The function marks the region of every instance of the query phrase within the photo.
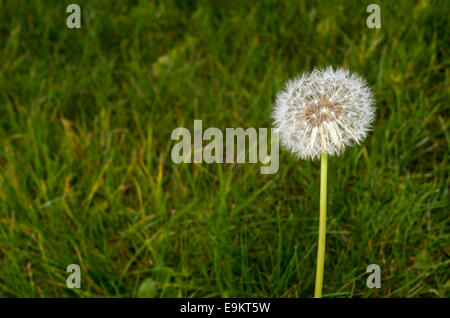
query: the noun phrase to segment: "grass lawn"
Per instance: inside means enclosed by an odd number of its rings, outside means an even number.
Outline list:
[[[449,1],[375,1],[381,6],[381,29],[368,29],[366,6],[374,1],[233,1],[76,1],[82,8],[82,29],[66,28],[66,1],[0,1],[0,297],[140,297],[312,297],[314,286],[318,226],[320,161],[300,161],[286,151],[280,151],[280,168],[276,174],[262,175],[259,164],[174,164],[171,159],[171,132],[177,127],[193,128],[194,118],[203,120],[203,127],[272,127],[271,111],[275,95],[287,79],[316,66],[341,65],[366,77],[376,96],[377,116],[373,129],[363,145],[348,148],[342,156],[328,158],[328,228],[323,297],[450,297],[449,190],[449,42]],[[66,267],[72,263],[81,265],[81,289],[66,288]],[[368,289],[366,269],[370,263],[381,266],[381,289]]]

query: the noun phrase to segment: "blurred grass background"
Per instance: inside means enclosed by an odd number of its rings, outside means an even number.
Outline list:
[[[202,164],[175,165],[170,158],[172,129],[182,126],[193,129],[193,119],[202,119],[204,127],[271,127],[270,113],[275,94],[288,78],[317,66],[340,65],[366,76],[376,95],[378,108],[375,129],[363,145],[348,149],[341,157],[329,160],[328,227],[324,297],[448,297],[450,288],[449,265],[449,104],[449,1],[380,1],[382,29],[368,29],[366,6],[374,1],[80,1],[74,1],[82,7],[82,29],[67,29],[66,1],[0,1],[0,295],[6,297],[90,297],[94,296],[207,297],[311,297],[313,293],[318,229],[319,162],[301,161],[282,150],[278,174],[261,176],[259,164],[214,165]],[[81,264],[82,289],[66,288],[66,266],[72,263]],[[381,265],[381,289],[367,289],[365,268],[372,263]]]

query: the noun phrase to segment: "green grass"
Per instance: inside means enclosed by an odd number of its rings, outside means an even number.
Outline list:
[[[223,3],[207,1],[75,1],[82,7],[82,30],[66,29],[65,1],[0,1],[0,295],[6,297],[88,297],[96,296],[217,297],[309,297],[313,296],[318,227],[320,162],[301,161],[282,150],[278,174],[260,175],[260,164],[174,164],[170,158],[172,129],[182,126],[193,129],[193,119],[202,119],[204,127],[272,127],[270,114],[275,94],[287,79],[314,66],[342,65],[365,76],[375,91],[378,110],[374,130],[363,145],[350,148],[341,156],[328,158],[328,227],[324,285],[324,297],[450,297],[449,244],[449,58],[449,3],[445,1],[376,1],[381,7],[382,29],[368,29],[366,7],[371,1],[319,2],[227,1]],[[66,288],[66,266],[73,263],[82,265],[82,289]],[[381,265],[381,289],[367,289],[365,268],[372,263]]]

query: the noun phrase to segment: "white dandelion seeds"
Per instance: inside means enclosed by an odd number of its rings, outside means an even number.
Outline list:
[[[320,192],[320,203],[318,247],[314,298],[322,298],[325,254],[326,228],[327,167],[328,155],[339,155],[347,145],[363,142],[370,128],[375,116],[374,99],[372,92],[363,78],[339,67],[335,72],[331,66],[325,69],[314,70],[287,82],[285,89],[278,94],[273,112],[274,124],[279,134],[282,145],[302,159],[321,157]]]
[[[360,144],[365,138],[375,117],[374,96],[366,81],[361,77],[344,69],[338,67],[335,71],[331,66],[324,69],[314,69],[311,73],[306,73],[287,82],[284,89],[278,94],[272,115],[275,127],[279,134],[282,145],[302,159],[317,159],[323,151],[330,155],[339,155],[347,145]]]

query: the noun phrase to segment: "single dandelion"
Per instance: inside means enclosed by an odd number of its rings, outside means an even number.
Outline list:
[[[289,150],[302,159],[321,159],[320,204],[318,248],[315,289],[315,298],[322,298],[322,291],[325,250],[326,228],[326,198],[327,176],[327,155],[339,155],[347,146],[360,143],[364,140],[371,128],[371,124],[375,118],[374,95],[364,79],[357,75],[341,68],[334,70],[331,66],[324,69],[317,69],[288,81],[282,91],[278,93],[272,115],[274,119],[274,125],[279,134],[282,146]]]

